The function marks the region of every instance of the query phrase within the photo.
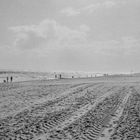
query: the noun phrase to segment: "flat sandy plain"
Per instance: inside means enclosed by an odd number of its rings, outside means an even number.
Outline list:
[[[39,80],[19,82],[7,83],[0,83],[0,140],[69,140],[140,140],[140,77],[133,77],[130,76],[126,77],[104,77],[94,78],[72,79],[50,80]]]

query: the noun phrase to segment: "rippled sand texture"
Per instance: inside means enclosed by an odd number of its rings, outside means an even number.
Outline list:
[[[51,80],[47,81],[43,80],[23,82],[12,83],[6,84],[0,84],[0,140],[69,140],[140,140],[140,78],[129,77],[125,77],[113,78],[109,77],[107,78],[67,79],[55,80]]]

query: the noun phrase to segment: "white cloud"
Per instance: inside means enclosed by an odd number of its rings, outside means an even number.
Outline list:
[[[133,37],[123,37],[122,40],[117,41],[117,40],[96,41],[94,40],[88,39],[90,30],[90,29],[87,25],[83,24],[82,24],[76,29],[72,29],[66,26],[62,25],[61,25],[54,20],[46,19],[41,22],[37,25],[29,25],[14,27],[9,28],[14,32],[16,36],[15,41],[15,46],[23,50],[31,50],[41,55],[45,54],[45,55],[51,50],[62,50],[68,48],[72,49],[73,48],[83,50],[83,52],[102,55],[127,55],[136,53],[139,49],[139,41]]]
[[[35,69],[38,65],[42,70],[42,65],[47,64],[46,69],[50,67],[51,70],[56,68],[65,70],[69,70],[74,68],[77,70],[89,68],[93,69],[97,67],[102,68],[107,66],[111,68],[120,65],[122,61],[125,63],[133,57],[130,56],[139,56],[139,50],[140,52],[139,46],[140,42],[136,38],[132,36],[124,37],[120,40],[97,40],[90,38],[90,29],[86,24],[82,24],[78,27],[74,29],[68,27],[60,24],[54,20],[46,19],[36,25],[29,25],[14,27],[9,28],[15,33],[16,37],[15,43],[16,47],[20,48],[20,53],[14,53],[14,57],[18,55],[15,59],[18,58],[22,58],[21,62],[28,61],[27,65],[35,65]],[[36,63],[37,60],[39,64],[31,64],[34,62]],[[8,58],[11,60],[12,57]],[[123,58],[124,60],[120,60]]]
[[[110,8],[116,5],[117,3],[114,1],[107,1],[103,3],[102,6],[103,7]]]
[[[91,40],[87,42],[86,43],[85,45],[84,43],[82,47],[84,51],[89,53],[89,58],[92,55],[106,56],[121,57],[127,57],[131,55],[139,55],[140,47],[139,48],[140,41],[137,39],[133,37],[124,37],[120,40],[113,40],[99,41],[95,41]]]
[[[81,7],[76,9],[76,8],[70,7],[64,8],[62,11],[61,9],[61,13],[66,15],[67,16],[75,16],[85,13],[92,13],[98,10],[108,9],[124,4],[126,4],[126,0],[116,0],[118,1],[114,0],[106,0],[102,1],[98,1],[96,2],[94,1],[90,2],[90,5],[88,0],[88,2],[84,2],[84,6]]]
[[[67,16],[76,16],[80,14],[80,9],[75,9],[71,7],[70,7],[63,9],[61,12],[61,13],[66,15]]]
[[[95,3],[93,5],[93,3],[83,8],[83,11],[87,11],[89,13],[93,13],[93,12],[98,10],[99,9],[108,8],[106,9],[111,8],[117,5],[118,3],[115,1],[108,0],[108,1],[101,2]]]
[[[61,25],[54,20],[53,20],[48,19],[44,20],[37,25],[29,25],[14,27],[9,28],[15,33],[16,37],[15,42],[15,46],[23,49],[27,49],[48,48],[53,47],[54,49],[57,45],[57,47],[62,47],[66,45],[69,46],[72,44],[75,44],[80,43],[84,41],[86,41],[87,35],[88,30],[89,32],[89,27],[86,25],[81,25],[80,28],[74,29],[72,29],[66,26],[62,25]]]

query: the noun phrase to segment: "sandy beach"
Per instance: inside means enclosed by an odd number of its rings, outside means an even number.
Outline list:
[[[31,139],[36,140],[105,140],[125,140],[137,138],[138,140],[140,137],[139,129],[140,130],[139,120],[140,116],[139,112],[140,106],[140,93],[139,95],[140,87],[140,78],[128,76],[129,77],[107,77],[75,79],[67,79],[45,80],[39,80],[19,82],[7,83],[1,83],[0,86],[0,140],[27,140]]]

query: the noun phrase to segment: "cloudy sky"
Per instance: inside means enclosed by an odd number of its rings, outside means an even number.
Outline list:
[[[0,0],[0,69],[24,70],[39,71],[82,71],[105,72],[130,72],[131,69],[136,72],[140,72],[140,0]]]

